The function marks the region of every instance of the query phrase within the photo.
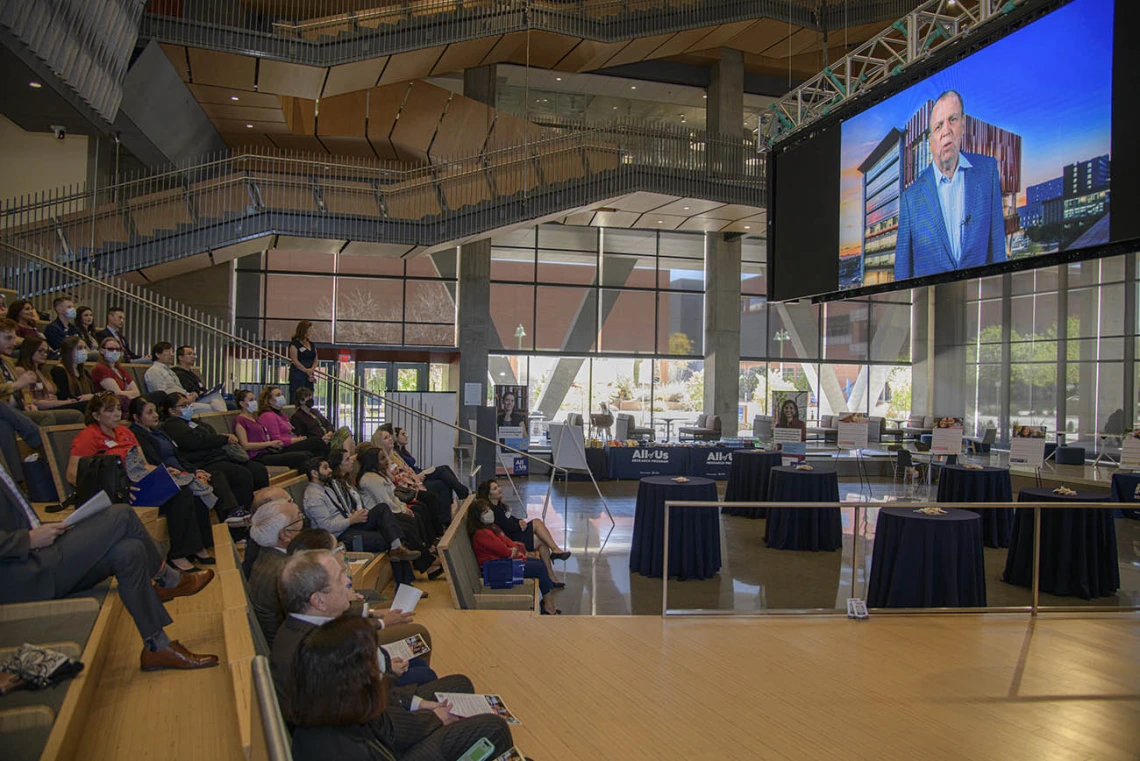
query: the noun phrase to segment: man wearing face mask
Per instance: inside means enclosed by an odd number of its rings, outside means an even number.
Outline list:
[[[74,322],[76,315],[76,310],[70,297],[62,296],[54,299],[53,308],[57,316],[44,330],[44,335],[50,347],[57,354],[64,339],[73,335],[79,335],[79,331]]]
[[[214,394],[200,400],[197,393],[185,391],[179,377],[172,368],[174,361],[174,349],[171,343],[163,341],[155,344],[152,350],[152,364],[145,373],[144,380],[148,393],[160,392],[164,394],[183,393],[191,403],[188,408],[191,416],[211,412],[226,412],[226,405],[219,395]]]

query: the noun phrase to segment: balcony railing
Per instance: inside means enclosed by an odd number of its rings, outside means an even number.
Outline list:
[[[128,272],[270,234],[429,247],[486,234],[498,228],[559,214],[638,190],[754,206],[764,206],[764,168],[752,141],[683,129],[621,124],[545,131],[547,138],[424,167],[317,156],[245,151],[135,177],[114,185],[70,187],[10,200],[0,210],[0,239],[67,263],[90,265],[110,275]]]
[[[611,42],[760,18],[768,18],[816,30],[826,23],[830,29],[898,18],[914,7],[914,0],[419,0],[415,2],[386,3],[374,0],[150,0],[143,18],[140,38],[321,66],[328,66],[483,37],[534,30],[605,42]]]

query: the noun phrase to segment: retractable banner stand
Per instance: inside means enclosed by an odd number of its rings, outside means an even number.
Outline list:
[[[1009,461],[1010,465],[1020,465],[1039,469],[1043,466],[1045,453],[1045,427],[1029,426],[1015,426],[1010,448]]]
[[[963,422],[962,418],[946,417],[938,418],[932,436],[931,453],[935,455],[956,455],[961,452],[963,436]]]
[[[528,387],[524,385],[495,385],[495,399],[497,430],[496,437],[501,444],[522,451],[529,451]],[[497,473],[512,475],[528,475],[528,458],[512,452],[501,446]]]

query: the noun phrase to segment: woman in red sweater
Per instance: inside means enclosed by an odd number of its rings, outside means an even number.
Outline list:
[[[473,502],[468,511],[467,528],[477,560],[481,568],[486,561],[494,559],[526,559],[524,578],[537,578],[542,596],[541,605],[541,613],[545,615],[556,615],[562,612],[555,607],[552,597],[554,586],[544,562],[536,558],[528,558],[525,546],[521,543],[511,541],[494,522],[494,515],[490,503],[485,500],[478,499]]]

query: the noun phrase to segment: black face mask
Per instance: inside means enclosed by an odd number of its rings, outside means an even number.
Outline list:
[[[311,398],[306,400],[303,404],[310,409],[314,407],[315,400]]]

